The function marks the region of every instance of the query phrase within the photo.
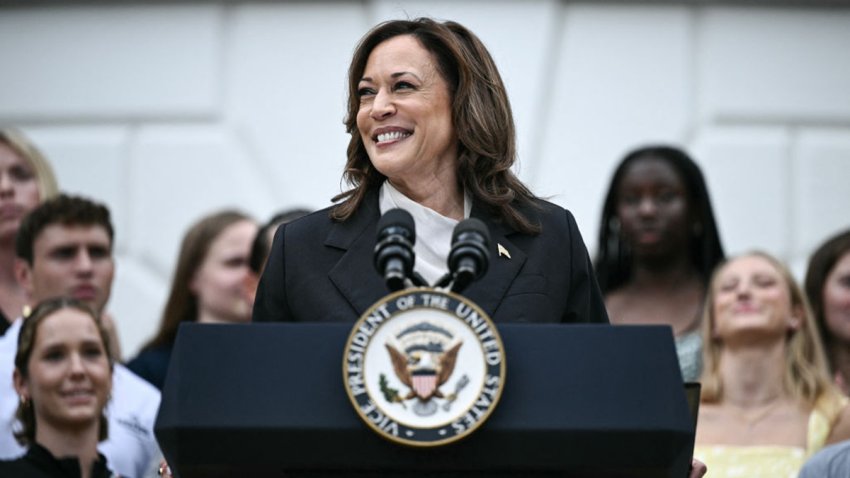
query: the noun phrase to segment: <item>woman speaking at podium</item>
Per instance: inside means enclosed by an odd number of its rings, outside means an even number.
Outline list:
[[[353,321],[389,291],[373,265],[378,220],[387,209],[402,208],[413,216],[418,236],[414,243],[415,271],[432,285],[448,271],[447,260],[456,223],[468,217],[479,218],[490,231],[490,263],[487,273],[464,292],[496,321],[608,323],[608,319],[588,255],[572,213],[535,197],[510,170],[516,158],[515,129],[506,89],[493,60],[483,43],[461,24],[422,19],[387,21],[370,30],[358,44],[349,68],[346,128],[351,136],[343,178],[352,187],[334,198],[335,205],[280,227],[256,296],[253,321]]]

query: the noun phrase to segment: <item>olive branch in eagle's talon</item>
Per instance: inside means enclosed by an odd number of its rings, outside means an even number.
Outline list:
[[[399,403],[405,410],[406,407],[398,393],[398,390],[389,387],[385,374],[381,373],[379,379],[379,383],[380,389],[384,396],[387,401],[391,403]]]

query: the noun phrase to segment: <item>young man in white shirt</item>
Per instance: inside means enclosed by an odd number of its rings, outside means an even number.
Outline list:
[[[61,296],[73,297],[88,303],[95,311],[102,314],[110,295],[115,266],[112,252],[114,232],[107,207],[83,198],[61,195],[40,205],[23,220],[16,239],[16,276],[29,295],[31,306],[45,299]],[[108,420],[108,438],[99,444],[99,449],[106,457],[111,469],[123,477],[142,478],[161,457],[153,432],[153,428],[160,401],[160,394],[156,389],[117,362],[114,367],[112,398],[106,409]],[[14,440],[13,433],[17,396],[11,383],[19,329],[23,319],[18,318],[0,340],[0,459],[9,459],[23,454],[25,450]]]

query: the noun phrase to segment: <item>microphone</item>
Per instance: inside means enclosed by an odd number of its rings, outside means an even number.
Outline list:
[[[486,273],[489,265],[489,248],[490,236],[488,228],[481,220],[474,218],[469,218],[458,223],[454,229],[452,239],[452,246],[448,258],[449,271],[454,280],[451,287],[452,292],[460,293],[464,289],[473,281],[478,279]]]
[[[377,227],[378,231],[377,242],[374,253],[374,264],[378,272],[383,276],[386,283],[391,292],[403,289],[405,285],[405,279],[412,277],[415,258],[413,247],[415,240],[415,222],[409,212],[399,208],[388,210],[380,219]]]

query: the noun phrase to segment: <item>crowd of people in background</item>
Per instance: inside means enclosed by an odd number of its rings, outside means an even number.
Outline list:
[[[352,136],[345,176],[353,188],[335,198],[337,205],[318,215],[299,208],[277,214],[262,226],[241,210],[212,211],[189,227],[183,238],[157,331],[125,366],[114,321],[105,311],[114,277],[114,231],[107,206],[86,198],[61,194],[49,162],[25,136],[12,129],[0,129],[0,461],[0,471],[22,476],[66,476],[49,471],[70,468],[92,477],[152,475],[161,458],[152,430],[179,326],[184,322],[215,324],[300,318],[305,310],[324,307],[330,320],[350,320],[356,312],[307,289],[332,286],[329,273],[348,247],[357,250],[362,231],[374,226],[380,211],[402,206],[428,225],[423,235],[445,237],[460,218],[482,217],[506,245],[513,230],[533,239],[518,241],[529,254],[527,267],[547,272],[548,289],[506,297],[494,314],[499,321],[532,312],[546,321],[668,325],[672,330],[683,381],[702,383],[695,456],[716,476],[834,476],[850,468],[850,229],[827,240],[811,256],[803,288],[779,259],[760,251],[726,258],[705,178],[696,162],[681,147],[650,145],[629,152],[616,168],[604,199],[596,259],[592,265],[570,212],[534,196],[510,171],[516,149],[510,107],[494,63],[476,37],[458,24],[419,20],[384,24],[365,37],[352,59],[347,127]],[[409,138],[410,132],[380,126],[396,114],[422,125],[421,149],[436,157],[425,164],[415,153],[397,160],[385,155],[389,144]],[[437,277],[446,251],[430,251],[425,240],[416,242],[417,266]],[[475,108],[453,108],[452,98],[461,97],[500,114],[503,122],[473,117]],[[319,247],[330,230],[339,241],[331,255]],[[311,244],[308,253],[284,251],[284,242]],[[292,273],[315,279],[306,283],[284,282],[282,276]],[[488,88],[480,91],[473,75],[485,71]],[[502,290],[513,288],[517,271],[508,271]],[[379,278],[356,285],[383,290]],[[470,298],[486,302],[487,295],[473,287]],[[560,257],[551,245],[569,240]],[[460,68],[461,61],[479,62],[478,68]],[[404,79],[395,72],[398,61],[405,63]],[[463,49],[469,58],[450,57]],[[493,183],[502,196],[489,194]],[[459,45],[430,45],[442,41]]]

